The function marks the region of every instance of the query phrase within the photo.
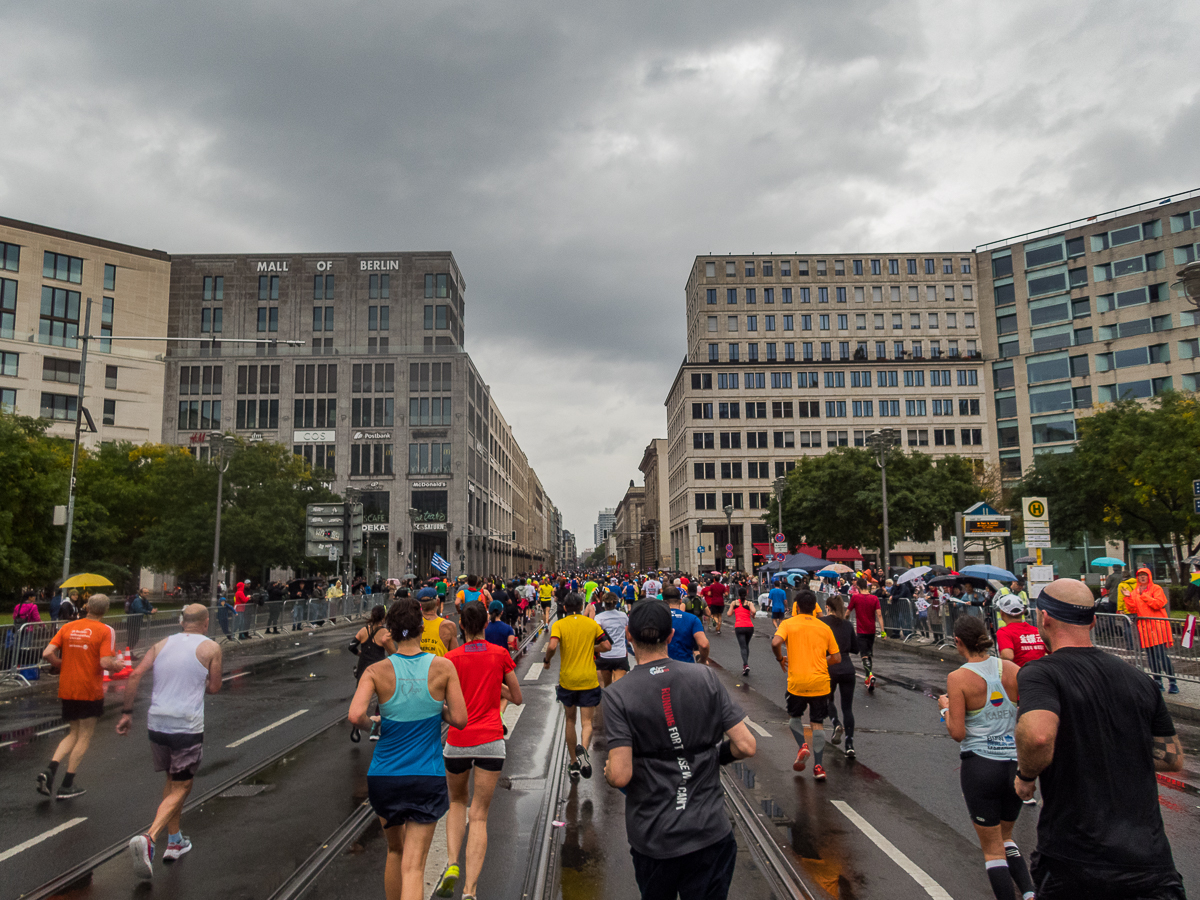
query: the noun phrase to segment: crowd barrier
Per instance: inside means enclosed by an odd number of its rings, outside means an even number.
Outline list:
[[[331,599],[294,599],[247,604],[240,610],[218,607],[209,617],[208,637],[221,642],[235,642],[263,638],[268,634],[319,628],[325,625],[364,618],[379,598],[372,595],[352,595]],[[40,677],[40,671],[48,666],[42,659],[42,653],[64,622],[47,621],[3,626],[0,635],[0,685],[26,685]],[[153,615],[120,613],[104,617],[102,621],[114,629],[118,653],[128,647],[135,653],[180,630],[179,612],[169,611]]]

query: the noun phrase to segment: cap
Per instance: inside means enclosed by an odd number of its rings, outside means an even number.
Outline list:
[[[504,609],[504,604],[498,600],[492,600],[489,604],[488,609],[489,613],[502,613]]]
[[[628,628],[633,639],[639,644],[659,644],[665,642],[672,629],[672,616],[666,604],[659,601],[645,601],[635,605],[629,616]]]
[[[1017,616],[1024,614],[1025,608],[1018,595],[1009,593],[997,599],[995,605],[998,610],[1008,615]]]

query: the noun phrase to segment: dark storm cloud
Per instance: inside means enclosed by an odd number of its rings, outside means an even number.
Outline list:
[[[77,3],[8,5],[0,15],[7,51],[0,63],[0,206],[7,215],[176,251],[452,248],[468,279],[468,346],[570,529],[586,544],[596,508],[616,504],[651,437],[666,435],[663,399],[684,353],[683,283],[698,253],[957,248],[1191,186],[1199,116],[1196,57],[1178,37],[1196,31],[1195,7],[1119,3],[939,4],[901,1],[873,3],[305,3]]]

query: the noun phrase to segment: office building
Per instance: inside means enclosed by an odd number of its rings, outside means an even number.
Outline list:
[[[643,540],[651,544],[643,554],[651,563],[647,568],[660,569],[670,568],[672,564],[669,555],[670,500],[668,488],[667,467],[667,438],[654,438],[645,448],[639,468],[644,477],[646,503]]]
[[[83,442],[88,445],[114,441],[157,442],[162,439],[162,390],[167,329],[170,258],[166,253],[0,217],[0,408],[48,421],[48,434],[73,438],[78,402],[83,334],[88,304],[91,300],[90,334],[161,338],[148,341],[90,340],[85,379]]]
[[[597,522],[594,526],[594,542],[596,546],[601,546],[608,538],[614,527],[616,512],[616,508],[609,508],[600,510],[598,515]]]
[[[617,563],[627,570],[643,569],[649,568],[650,558],[643,555],[644,524],[646,503],[646,492],[644,487],[637,486],[632,479],[625,494],[616,508],[613,530],[609,536],[615,538]]]
[[[871,431],[896,429],[902,447],[938,455],[957,454],[983,462],[990,453],[973,253],[951,252],[696,257],[685,287],[688,354],[667,394],[667,462],[672,565],[693,571],[715,567],[746,570],[763,561],[771,531],[761,518],[770,501],[773,480],[791,470],[799,456],[821,454],[833,447],[864,446]],[[921,547],[898,544],[893,558],[940,562],[945,545]],[[733,559],[725,560],[725,544],[733,545]]]
[[[434,552],[452,562],[451,573],[510,574],[547,569],[556,557],[558,541],[553,506],[516,441],[485,380],[463,347],[466,283],[451,253],[383,253],[175,255],[171,261],[168,336],[204,338],[202,343],[171,342],[167,348],[165,394],[162,402],[164,440],[192,447],[203,458],[209,430],[229,431],[249,441],[281,442],[308,461],[337,493],[351,487],[362,492],[367,534],[365,573],[369,576],[429,575]],[[272,340],[302,341],[299,347],[270,344]],[[232,338],[251,339],[257,343],[229,343]]]
[[[1195,309],[1177,283],[1177,271],[1200,254],[1200,189],[986,244],[976,249],[985,310],[980,325],[989,360],[986,369],[994,421],[989,441],[1005,481],[1017,480],[1039,454],[1069,451],[1076,440],[1076,422],[1101,404],[1128,397],[1145,400],[1168,388],[1195,391],[1200,381],[1200,350]]]

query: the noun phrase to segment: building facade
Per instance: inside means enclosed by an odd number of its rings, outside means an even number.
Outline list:
[[[367,549],[357,568],[370,576],[430,575],[434,552],[451,562],[451,572],[507,575],[546,567],[556,546],[549,517],[553,509],[477,368],[463,347],[466,283],[451,253],[366,253],[173,256],[171,264],[168,336],[203,338],[201,343],[170,342],[166,351],[165,394],[161,404],[164,438],[204,454],[209,430],[229,431],[249,441],[282,442],[311,464],[337,493],[351,487],[363,492]],[[302,342],[301,346],[274,345],[273,340]],[[235,337],[256,343],[229,343]]]
[[[615,521],[616,512],[615,508],[601,509],[598,515],[597,522],[594,526],[594,543],[597,547],[602,545],[606,541],[613,530]]]
[[[1168,388],[1195,391],[1200,383],[1200,355],[1196,311],[1177,282],[1177,270],[1200,255],[1200,189],[981,246],[976,251],[984,304],[990,308],[980,321],[984,345],[989,348],[986,371],[994,418],[991,444],[1004,481],[1019,479],[1038,454],[1070,451],[1076,438],[1076,422],[1099,405],[1127,397],[1145,400]]]
[[[625,494],[616,507],[614,526],[609,536],[615,540],[617,564],[628,570],[649,568],[643,562],[643,544],[646,503],[646,492],[644,487],[638,486],[631,480]]]
[[[643,555],[650,563],[647,568],[660,569],[677,568],[671,560],[669,539],[670,509],[667,472],[667,438],[655,438],[646,446],[639,468],[644,477],[646,503],[643,542],[650,542]]]
[[[667,460],[671,556],[674,567],[694,571],[715,567],[745,570],[761,561],[772,531],[762,517],[770,501],[773,480],[791,470],[800,455],[817,455],[837,446],[864,446],[871,431],[897,429],[902,446],[936,455],[956,454],[984,462],[991,451],[976,293],[975,256],[969,251],[910,253],[696,257],[685,287],[688,354],[667,394]],[[933,559],[949,546],[922,548]],[[895,552],[910,555],[918,549],[900,544]],[[725,559],[726,544],[733,546],[733,559]]]
[[[83,441],[88,444],[116,441],[157,442],[162,439],[162,390],[167,330],[170,257],[164,253],[0,217],[0,408],[47,421],[49,434],[73,438],[78,403],[82,342],[89,300],[91,304],[90,335],[159,338],[147,341],[90,340],[85,380]]]

